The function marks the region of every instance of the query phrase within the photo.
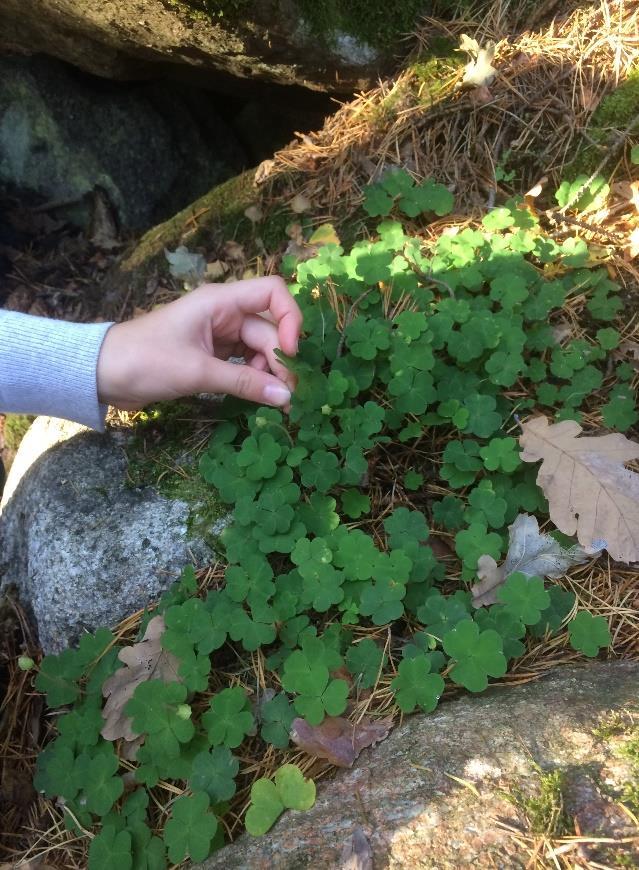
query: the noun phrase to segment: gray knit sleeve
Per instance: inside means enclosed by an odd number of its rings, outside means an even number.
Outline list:
[[[0,310],[0,411],[44,415],[65,418],[102,431],[107,408],[98,402],[96,372],[99,353],[105,335],[112,323],[78,324]]]

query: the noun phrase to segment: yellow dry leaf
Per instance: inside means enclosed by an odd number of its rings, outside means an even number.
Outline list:
[[[592,243],[588,247],[588,266],[594,266],[601,265],[610,259],[613,248]]]
[[[317,245],[325,245],[331,243],[339,245],[340,241],[333,225],[329,223],[326,223],[321,225],[316,229],[308,240],[308,244]]]
[[[161,637],[165,629],[164,617],[158,616],[150,619],[142,640],[131,646],[123,648],[118,655],[118,659],[126,664],[105,681],[102,692],[107,700],[102,712],[105,724],[101,732],[102,737],[108,741],[123,738],[127,741],[135,740],[138,736],[132,729],[131,719],[124,714],[124,707],[132,697],[137,686],[146,680],[159,679],[168,682],[183,682],[178,674],[179,662],[176,657],[161,648]]]
[[[633,259],[639,255],[639,226],[630,233],[628,240],[629,244],[627,249],[630,256]]]
[[[568,535],[576,534],[580,544],[590,552],[605,548],[615,560],[628,563],[639,560],[639,475],[625,467],[624,463],[639,458],[639,445],[618,432],[599,436],[578,437],[583,429],[577,422],[568,420],[553,424],[543,415],[524,423],[520,443],[522,448],[521,459],[526,462],[542,462],[536,479],[548,500],[551,519],[560,531]]]

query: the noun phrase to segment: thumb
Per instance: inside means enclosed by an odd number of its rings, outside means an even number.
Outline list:
[[[212,358],[205,376],[205,384],[204,391],[226,393],[252,402],[280,407],[288,406],[291,399],[291,392],[283,382],[271,374],[253,368],[245,364],[236,364]]]

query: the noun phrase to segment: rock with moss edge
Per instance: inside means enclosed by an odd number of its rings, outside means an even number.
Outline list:
[[[426,868],[453,870],[463,867],[522,868],[529,866],[530,856],[508,830],[539,833],[544,828],[556,836],[575,834],[575,818],[582,834],[611,838],[609,843],[583,847],[585,858],[611,866],[638,866],[636,841],[614,844],[637,833],[630,818],[617,803],[632,777],[639,774],[623,751],[624,735],[608,734],[600,725],[631,707],[639,714],[639,663],[615,662],[559,668],[537,681],[510,687],[496,687],[481,695],[444,701],[434,714],[409,716],[382,744],[362,754],[352,770],[339,771],[332,780],[320,780],[316,804],[309,812],[286,812],[268,834],[257,839],[244,834],[236,842],[213,854],[198,870],[245,868],[283,870],[306,867]],[[636,717],[637,742],[639,746],[639,715]]]
[[[299,0],[142,0],[105,3],[101,0],[3,0],[0,10],[0,45],[31,53],[40,52],[53,55],[100,76],[123,79],[156,78],[179,69],[179,74],[197,84],[230,89],[234,77],[236,92],[242,83],[269,82],[343,93],[374,86],[378,76],[393,68],[393,53],[405,33],[411,31],[428,5],[424,0],[407,0],[397,9],[380,0],[357,1],[335,0],[320,4]]]
[[[179,489],[163,495],[157,485],[131,486],[126,449],[131,445],[132,437],[116,430],[98,434],[76,424],[39,416],[23,438],[6,483],[0,514],[0,589],[14,587],[37,628],[39,640],[45,652],[56,652],[75,642],[83,632],[112,625],[153,602],[169,587],[187,563],[206,564],[213,559],[212,536],[192,518],[192,506],[180,497]],[[209,526],[215,511],[208,505]]]

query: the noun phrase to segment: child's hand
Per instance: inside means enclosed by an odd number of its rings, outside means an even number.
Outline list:
[[[291,356],[296,353],[302,321],[301,312],[282,279],[274,276],[220,285],[205,285],[169,304],[133,320],[113,325],[106,333],[96,370],[99,401],[127,410],[137,409],[153,401],[176,398],[200,392],[230,394],[258,403],[288,408],[294,377],[276,358],[273,350],[278,347]],[[243,356],[248,364],[242,365],[226,362],[230,356]]]

